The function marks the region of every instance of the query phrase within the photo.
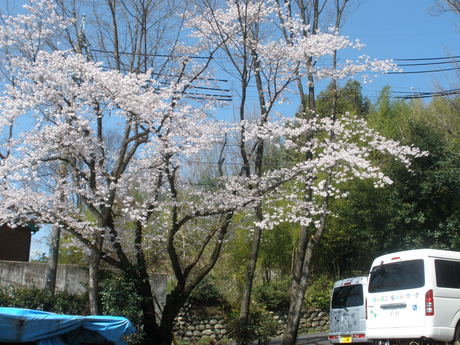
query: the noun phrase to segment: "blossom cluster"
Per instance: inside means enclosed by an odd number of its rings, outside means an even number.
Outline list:
[[[306,225],[317,222],[317,216],[325,212],[319,199],[327,197],[338,198],[347,196],[340,186],[351,178],[372,179],[378,187],[391,182],[370,159],[371,151],[390,155],[408,165],[413,158],[425,154],[418,150],[384,138],[368,128],[364,120],[346,114],[336,119],[313,116],[308,119],[285,117],[254,122],[244,120],[236,123],[213,119],[210,115],[216,103],[207,99],[200,105],[187,99],[185,91],[207,68],[206,63],[192,65],[180,80],[161,86],[152,76],[152,72],[132,74],[106,68],[73,51],[44,49],[43,38],[54,34],[70,23],[55,13],[52,0],[32,0],[28,15],[8,18],[0,29],[0,48],[16,46],[8,55],[9,71],[14,82],[6,86],[0,100],[0,128],[27,123],[7,144],[12,154],[0,162],[0,218],[13,225],[29,221],[56,225],[69,231],[88,246],[92,245],[96,233],[115,244],[132,235],[132,223],[148,229],[144,245],[162,242],[181,228],[192,232],[191,220],[213,220],[220,215],[243,211],[262,202],[273,210],[257,225],[268,229],[282,222],[294,222]],[[320,33],[306,37],[300,34],[306,29],[298,21],[286,18],[284,24],[292,35],[291,43],[268,37],[258,38],[252,31],[254,25],[269,25],[274,14],[278,11],[276,1],[246,1],[244,22],[237,1],[229,1],[225,8],[197,15],[193,12],[185,15],[192,37],[201,41],[197,46],[208,49],[232,48],[237,56],[241,43],[251,51],[271,87],[265,91],[271,95],[269,107],[281,94],[278,81],[292,81],[309,73],[305,62],[307,57],[328,55],[341,48],[361,46],[334,32]],[[299,156],[288,166],[277,166],[258,174],[241,174],[242,159],[236,150],[227,150],[203,176],[193,176],[193,162],[201,162],[226,145],[228,140],[245,145],[263,140],[277,144],[280,150],[295,152]],[[364,58],[362,64],[348,64],[340,70],[315,70],[317,76],[339,77],[365,70],[384,71],[393,66],[390,61],[375,61]],[[234,169],[223,169],[225,159],[239,166]],[[302,196],[307,187],[314,197],[306,201]],[[187,65],[182,57],[179,65]]]

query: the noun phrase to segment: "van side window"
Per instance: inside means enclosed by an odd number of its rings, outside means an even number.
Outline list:
[[[418,288],[425,285],[424,261],[421,258],[416,260],[412,260],[383,264],[373,267],[370,275],[369,288],[369,292],[373,293]]]
[[[460,262],[435,259],[436,282],[438,287],[451,288],[455,288],[460,289]]]

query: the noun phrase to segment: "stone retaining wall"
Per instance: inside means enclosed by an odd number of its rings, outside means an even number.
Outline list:
[[[186,307],[176,320],[175,329],[175,336],[177,340],[183,341],[191,343],[195,343],[204,338],[213,339],[218,341],[224,338],[228,338],[226,328],[225,318],[223,312],[217,309],[208,310],[204,311]],[[299,334],[324,331],[328,329],[328,313],[320,310],[314,310],[310,311],[304,311],[300,321]],[[272,317],[279,322],[280,326],[277,336],[281,336],[285,328],[286,320],[286,315],[279,313],[271,313]]]
[[[303,311],[300,321],[299,330],[299,334],[303,334],[307,333],[324,331],[328,329],[328,323],[329,321],[328,312],[323,311],[319,310],[313,310],[309,311]],[[278,335],[282,335],[286,324],[286,315],[276,315],[275,313],[274,318],[278,320],[281,326]]]
[[[189,342],[195,342],[203,338],[211,338],[216,340],[220,340],[226,337],[227,332],[225,328],[225,320],[222,312],[214,312],[207,315],[200,315],[200,313],[189,309],[188,312],[183,313],[176,319],[175,330],[175,335],[177,339]]]

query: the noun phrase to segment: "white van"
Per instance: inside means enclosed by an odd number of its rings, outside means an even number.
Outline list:
[[[448,342],[460,340],[460,252],[426,249],[399,252],[381,256],[375,259],[372,265],[370,273],[367,300],[367,337],[377,343],[382,344],[407,343]]]
[[[331,343],[353,343],[358,342],[362,343],[368,341],[366,337],[366,316],[365,299],[367,287],[367,276],[343,279],[336,282],[333,287],[330,305],[329,320],[329,331],[328,338]]]

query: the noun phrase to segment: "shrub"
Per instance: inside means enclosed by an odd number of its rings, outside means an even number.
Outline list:
[[[207,277],[200,282],[195,288],[192,292],[188,299],[189,303],[196,306],[220,306],[226,304],[225,299],[219,291],[211,277]]]
[[[249,344],[257,340],[259,344],[267,344],[270,338],[276,336],[280,324],[275,320],[269,312],[261,308],[253,307],[249,317],[248,322],[242,322],[237,311],[231,311],[227,316],[226,328],[229,336],[238,343]]]
[[[54,296],[41,289],[35,287],[31,288],[16,288],[12,286],[0,289],[0,305],[4,306],[29,309],[46,311],[64,314],[83,315],[88,314],[88,302],[87,295],[75,295],[64,292],[56,292]]]
[[[100,293],[102,312],[107,315],[122,316],[128,318],[133,324],[138,325],[141,323],[141,297],[137,294],[134,281],[125,275],[120,273],[106,272],[105,277],[101,280],[100,289]]]
[[[127,340],[130,345],[142,344],[144,339],[144,333],[141,328],[142,321],[141,306],[141,301],[142,297],[138,295],[135,286],[135,282],[124,273],[105,271],[100,283],[100,294],[102,313],[106,315],[122,316],[127,318],[133,323],[137,330],[135,334],[129,336]]]
[[[71,294],[67,292],[56,292],[54,298],[52,302],[51,311],[57,313],[67,314],[74,315],[85,315],[89,314],[89,310],[88,297],[87,293],[83,294]]]
[[[11,295],[12,287],[0,287],[0,306],[2,306],[6,307],[11,306]]]
[[[320,309],[324,311],[329,310],[330,300],[330,296],[334,281],[327,277],[323,275],[314,280],[307,288],[305,300],[307,307],[312,308],[316,308]]]
[[[267,310],[274,311],[286,310],[289,305],[289,286],[290,282],[287,278],[282,280],[278,280],[259,286],[254,289],[254,297],[257,302],[265,307]]]
[[[30,289],[22,288],[17,288],[13,289],[13,293],[11,302],[11,306],[21,308],[41,310],[47,311],[51,311],[53,302],[52,300],[53,298],[50,294],[41,289],[35,287]]]

